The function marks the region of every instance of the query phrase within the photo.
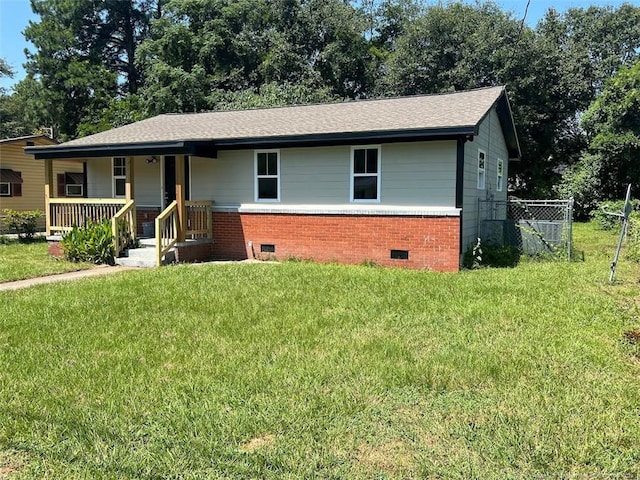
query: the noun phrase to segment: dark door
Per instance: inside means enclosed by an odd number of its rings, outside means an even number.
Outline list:
[[[164,207],[168,206],[172,202],[176,199],[175,182],[176,178],[175,171],[175,156],[164,156]]]
[[[176,199],[176,156],[164,156],[164,201],[165,199],[164,208]],[[190,200],[190,164],[189,157],[185,156],[184,174],[185,182],[185,199]]]

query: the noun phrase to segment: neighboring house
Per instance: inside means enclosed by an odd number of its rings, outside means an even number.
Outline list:
[[[350,263],[373,262],[377,264],[443,271],[458,271],[462,253],[476,242],[478,199],[506,199],[509,161],[520,158],[520,151],[505,87],[494,87],[447,94],[239,111],[163,115],[59,145],[26,148],[27,153],[54,165],[62,159],[80,159],[86,163],[88,196],[104,203],[119,198],[118,209],[127,201],[137,212],[138,230],[164,210],[156,235],[168,245],[165,219],[175,210],[178,243],[194,231],[193,209],[206,204],[192,201],[212,201],[212,232],[199,236],[212,237],[214,258],[240,259],[256,257],[301,258]],[[51,231],[58,223],[56,205],[50,205]],[[53,192],[53,177],[49,175],[48,189]]]
[[[17,138],[0,139],[0,231],[3,228],[1,224],[4,210],[9,209],[22,211],[27,210],[45,210],[45,200],[43,187],[45,176],[45,167],[43,162],[24,152],[24,147],[57,145],[57,142],[44,135],[34,135]],[[53,173],[57,182],[57,196],[64,197],[84,197],[84,178],[82,162],[74,161],[62,161],[55,164]],[[40,227],[44,227],[44,215],[41,223]]]

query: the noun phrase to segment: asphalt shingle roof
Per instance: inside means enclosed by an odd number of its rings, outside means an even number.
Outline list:
[[[166,114],[61,144],[60,147],[72,147],[181,141],[209,141],[252,138],[286,137],[344,133],[379,132],[405,130],[425,130],[443,128],[468,127],[477,125],[504,92],[504,87],[500,86],[453,93],[337,103],[247,110],[183,114]]]

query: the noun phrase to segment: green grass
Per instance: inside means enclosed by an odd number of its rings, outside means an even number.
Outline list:
[[[0,283],[17,280],[90,268],[90,264],[73,263],[60,259],[54,258],[48,255],[47,250],[48,246],[46,241],[42,240],[36,240],[26,243],[8,240],[10,241],[0,242]]]
[[[623,339],[626,331],[638,328],[638,267],[621,261],[617,284],[610,286],[605,282],[616,236],[577,226],[577,247],[585,250],[586,262],[525,262],[513,269],[488,269],[449,274],[304,263],[179,266],[0,293],[0,470],[16,478],[520,478],[540,476],[599,478],[640,476],[640,350]]]

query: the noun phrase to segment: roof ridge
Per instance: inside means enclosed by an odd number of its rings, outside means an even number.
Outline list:
[[[477,92],[484,90],[497,89],[506,90],[506,85],[487,86],[471,89],[448,92],[441,92],[422,94],[403,95],[386,97],[338,100],[330,102],[322,102],[302,104],[295,104],[272,106],[268,106],[245,108],[237,108],[225,110],[211,110],[196,112],[166,112],[149,118],[156,118],[162,116],[183,116],[238,112],[262,111],[267,110],[277,110],[291,108],[300,108],[318,106],[327,106],[348,105],[389,101],[397,100],[423,98],[453,95]]]

